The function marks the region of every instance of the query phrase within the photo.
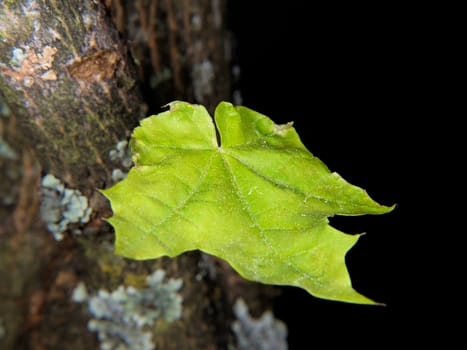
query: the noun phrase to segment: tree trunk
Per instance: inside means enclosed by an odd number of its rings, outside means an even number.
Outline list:
[[[72,301],[72,293],[79,282],[84,282],[91,294],[101,289],[111,291],[122,285],[136,285],[157,268],[165,269],[168,276],[182,279],[183,314],[180,320],[155,327],[154,341],[158,349],[226,349],[231,342],[232,303],[240,294],[258,311],[272,295],[272,289],[243,281],[223,262],[198,253],[185,254],[179,258],[137,262],[115,256],[112,250],[113,233],[103,219],[111,214],[108,204],[96,190],[110,186],[118,179],[114,175],[128,170],[128,164],[112,156],[119,152],[117,144],[128,139],[132,130],[148,112],[158,112],[160,106],[176,99],[204,103],[211,112],[219,100],[230,99],[230,39],[226,28],[225,0],[162,0],[108,1],[86,0],[5,0],[0,3],[0,346],[5,349],[95,349],[99,347],[96,335],[87,330],[89,315],[86,306]],[[58,196],[57,192],[40,186],[45,174],[53,175],[78,196],[85,197],[92,212],[86,219],[68,222],[56,238],[63,236],[64,240],[56,241],[48,231],[57,227],[59,218],[49,221],[44,196]]]

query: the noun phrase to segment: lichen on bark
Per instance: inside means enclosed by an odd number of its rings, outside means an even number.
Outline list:
[[[44,169],[52,174],[60,174],[75,185],[79,185],[83,174],[91,173],[94,180],[99,179],[101,183],[110,177],[102,155],[107,153],[114,143],[128,136],[128,132],[146,112],[136,85],[134,71],[126,49],[122,44],[115,29],[107,16],[104,6],[100,2],[88,1],[81,2],[78,9],[73,1],[21,1],[4,5],[0,15],[0,28],[3,44],[0,53],[0,86],[6,103],[16,116],[18,125],[22,130],[18,145],[33,145]]]

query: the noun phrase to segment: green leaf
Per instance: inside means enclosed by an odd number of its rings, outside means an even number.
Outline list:
[[[213,121],[204,107],[183,102],[172,102],[169,110],[141,121],[141,126],[135,129],[130,143],[135,164],[125,180],[102,192],[110,200],[114,214],[109,220],[116,230],[116,253],[134,259],[147,259],[165,256],[174,257],[184,252],[197,249],[226,260],[246,279],[269,284],[298,286],[318,297],[349,302],[370,304],[375,303],[354,290],[345,264],[345,254],[357,241],[359,235],[347,235],[329,226],[327,218],[336,214],[345,215],[380,214],[388,212],[393,208],[377,204],[360,188],[348,183],[336,173],[331,173],[323,163],[306,149],[292,125],[276,125],[268,117],[244,107],[235,107],[228,103],[220,103],[215,112],[215,119],[221,142],[219,146]]]

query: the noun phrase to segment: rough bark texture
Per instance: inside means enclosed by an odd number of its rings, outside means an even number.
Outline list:
[[[128,137],[128,129],[136,125],[138,119],[145,115],[143,105],[125,49],[119,40],[117,31],[113,29],[103,6],[92,1],[77,2],[48,0],[44,1],[17,1],[4,3],[0,21],[0,35],[3,39],[0,53],[1,71],[0,90],[16,121],[16,128],[22,131],[16,133],[15,145],[30,145],[34,147],[37,159],[47,172],[58,174],[73,186],[79,185],[85,179],[93,179],[98,186],[109,177],[103,157],[118,141]]]
[[[126,140],[137,121],[149,112],[157,112],[159,106],[176,99],[204,103],[211,111],[218,101],[230,98],[229,36],[225,22],[225,2],[220,0],[169,0],[101,1],[12,0],[0,2],[0,349],[98,349],[96,334],[87,331],[88,313],[86,307],[71,300],[72,290],[83,281],[91,292],[101,289],[114,290],[120,285],[135,285],[157,268],[165,268],[168,276],[183,278],[183,318],[169,325],[157,325],[154,338],[158,349],[226,349],[231,342],[232,302],[241,295],[257,313],[272,294],[270,288],[249,283],[239,278],[225,263],[198,253],[190,253],[174,259],[138,262],[115,256],[112,249],[113,234],[102,218],[111,215],[108,205],[96,189],[112,185],[111,171],[120,165],[110,159],[109,152],[119,141]],[[82,233],[79,237],[68,233],[63,241],[54,240],[39,216],[41,176],[52,173],[69,187],[80,190],[88,199],[93,212],[89,224],[73,226]]]
[[[161,105],[172,99],[181,99],[202,104],[212,111],[219,101],[230,98],[230,75],[231,41],[230,34],[226,27],[226,7],[225,0],[138,0],[132,1],[115,0],[109,1],[113,20],[123,36],[128,38],[131,51],[138,64],[138,75],[143,84],[146,98],[151,110],[158,110]]]

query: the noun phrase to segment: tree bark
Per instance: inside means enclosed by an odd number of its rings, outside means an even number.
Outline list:
[[[138,75],[143,84],[143,90],[151,111],[156,111],[173,98],[203,104],[212,112],[219,101],[226,99],[230,100],[230,84],[231,36],[227,29],[226,0],[199,0],[195,1],[183,0],[137,0],[133,1],[109,0],[113,20],[122,35],[128,38],[131,51],[138,64]]]
[[[174,0],[109,0],[105,1],[7,0],[0,3],[0,329],[0,348],[9,349],[98,349],[98,339],[86,327],[89,315],[85,306],[72,302],[71,295],[78,282],[84,282],[90,291],[113,290],[120,285],[131,285],[159,267],[165,269],[168,276],[183,278],[183,316],[180,320],[156,329],[154,339],[158,349],[226,349],[231,342],[232,302],[241,294],[255,310],[261,310],[273,294],[273,289],[243,281],[223,262],[198,253],[187,254],[175,259],[137,262],[115,256],[112,249],[113,232],[103,219],[111,214],[108,204],[96,190],[113,184],[112,171],[120,167],[108,154],[118,142],[126,140],[139,120],[149,112],[158,112],[160,106],[176,99],[202,103],[212,112],[218,101],[230,98],[230,53],[229,34],[226,28],[225,0],[178,1]],[[40,216],[40,180],[46,174],[52,174],[71,188],[78,190],[88,199],[92,212],[89,223],[75,225],[70,228],[81,232],[80,236],[68,233],[63,241],[55,241]]]
[[[2,5],[1,30],[3,40],[0,56],[2,64],[0,86],[4,99],[16,119],[16,128],[22,132],[17,132],[14,144],[20,147],[33,146],[37,158],[46,172],[60,174],[70,185],[81,187],[83,180],[92,179],[98,187],[110,177],[102,155],[108,153],[115,143],[128,137],[128,129],[136,125],[138,119],[145,115],[144,105],[138,90],[125,48],[119,40],[117,31],[113,29],[103,6],[97,2],[87,1],[80,2],[47,0],[43,1],[13,1]]]

